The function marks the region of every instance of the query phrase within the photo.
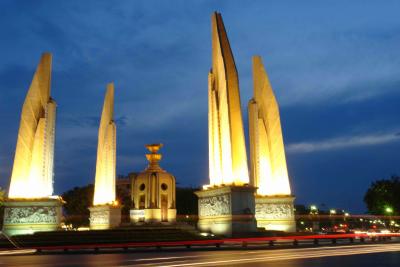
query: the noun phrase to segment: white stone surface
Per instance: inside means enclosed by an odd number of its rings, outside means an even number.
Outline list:
[[[31,234],[38,231],[54,231],[60,229],[60,225],[62,216],[62,202],[57,199],[45,199],[41,200],[7,200],[4,204],[5,208],[4,209],[3,230],[2,231],[8,235]]]
[[[121,208],[117,206],[107,205],[103,205],[101,206],[94,206],[89,208],[90,212],[90,228],[94,230],[109,229],[114,228],[120,225],[121,221]]]
[[[286,196],[257,196],[255,200],[255,214],[257,222],[257,227],[264,228],[267,230],[275,230],[289,232],[296,232],[296,224],[295,219],[293,201],[294,203],[294,197]]]
[[[221,235],[230,236],[236,233],[252,232],[256,232],[256,223],[254,215],[255,211],[254,193],[255,189],[254,187],[246,186],[224,186],[218,187],[209,188],[205,190],[197,191],[196,194],[199,198],[198,204],[199,206],[199,218],[198,227],[200,231]]]

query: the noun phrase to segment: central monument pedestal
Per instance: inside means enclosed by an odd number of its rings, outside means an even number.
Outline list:
[[[97,230],[102,230],[107,229],[114,228],[119,226],[121,222],[121,207],[119,206],[107,205],[98,205],[100,206],[95,206],[89,207],[90,213],[90,229]]]
[[[199,216],[198,227],[200,231],[209,232],[220,235],[231,236],[236,233],[256,232],[257,230],[255,216],[255,208],[254,193],[257,188],[250,186],[238,186],[230,185],[210,188],[195,192],[198,197]]]
[[[130,217],[131,223],[136,224],[147,223],[151,223],[172,224],[176,222],[176,209],[168,209],[162,210],[158,208],[151,209],[149,208],[147,209],[131,209],[130,212]]]
[[[16,235],[29,234],[39,231],[55,231],[61,229],[60,225],[62,216],[62,207],[63,201],[59,199],[44,198],[46,199],[9,199],[4,202],[4,206],[3,233],[10,236]]]
[[[159,153],[159,149],[164,145],[160,144],[149,144],[145,147],[152,153],[146,154],[146,157],[149,162],[147,168],[132,179],[132,192],[131,194],[133,206],[130,212],[131,223],[136,224],[150,223],[157,224],[174,224],[176,221],[176,181],[174,176],[160,167],[159,162],[162,158],[162,154]]]
[[[293,196],[259,196],[255,195],[255,215],[257,222],[257,227],[264,228],[267,230],[273,230],[289,232],[296,232],[296,225],[294,213],[294,208],[293,204],[295,197]]]

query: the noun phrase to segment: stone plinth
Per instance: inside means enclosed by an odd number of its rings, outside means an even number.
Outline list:
[[[3,233],[10,236],[25,234],[32,234],[38,231],[54,231],[59,230],[62,217],[62,199],[47,199],[9,199],[4,202],[4,208]]]
[[[200,231],[209,232],[220,235],[231,236],[236,233],[240,233],[253,232],[257,231],[255,216],[255,208],[254,193],[256,188],[249,186],[221,186],[207,189],[195,192],[198,197],[199,216],[198,227]]]
[[[121,222],[121,207],[117,206],[107,205],[101,205],[97,206],[89,207],[90,213],[90,229],[97,230],[114,228],[119,226]]]
[[[293,204],[295,197],[291,196],[255,196],[255,211],[257,223],[257,227],[264,228],[267,230],[275,230],[289,232],[296,232],[296,225],[294,213],[294,208]]]
[[[162,210],[157,208],[155,209],[131,209],[130,212],[130,221],[135,224],[146,223],[153,223],[172,224],[176,222],[176,209],[167,209],[167,217],[163,218]]]

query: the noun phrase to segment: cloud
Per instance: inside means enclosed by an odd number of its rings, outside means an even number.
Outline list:
[[[306,153],[322,151],[338,150],[343,149],[355,147],[359,147],[377,145],[400,141],[400,135],[397,131],[396,133],[377,134],[358,136],[350,136],[328,139],[323,141],[309,142],[303,142],[290,144],[286,146],[287,153]]]

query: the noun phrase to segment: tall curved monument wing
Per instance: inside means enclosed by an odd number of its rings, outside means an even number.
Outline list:
[[[232,184],[241,185],[249,183],[247,160],[243,125],[240,100],[238,76],[234,60],[225,29],[222,19],[221,14],[215,12],[212,16],[212,68],[209,74],[209,110],[208,114],[209,126],[209,165],[210,185],[215,185]]]
[[[245,141],[241,109],[238,78],[238,74],[223,22],[220,13],[213,13],[211,18],[212,24],[212,68],[208,76],[208,93],[209,109],[208,113],[209,135],[209,172],[210,184],[203,186],[202,190],[194,192],[198,197],[198,206],[199,212],[198,229],[204,232],[211,232],[215,234],[230,236],[235,233],[253,232],[257,230],[255,218],[255,188],[249,184],[249,179]],[[238,223],[235,218],[247,218]]]
[[[53,193],[53,173],[54,151],[55,126],[56,114],[56,103],[50,96],[51,73],[52,57],[51,53],[44,53],[37,68],[23,105],[13,167],[8,196],[11,199],[22,198],[29,199],[50,197]]]
[[[289,181],[283,139],[279,111],[279,107],[260,56],[254,56],[253,61],[254,98],[249,101],[249,122],[251,165],[251,178],[253,186],[258,187],[257,195],[290,195],[291,191]]]
[[[113,119],[114,113],[114,84],[108,84],[104,101],[98,135],[98,139],[97,158],[96,167],[95,184],[93,205],[97,205],[110,204],[114,202],[116,198],[115,188],[116,170],[116,126]]]
[[[109,229],[120,225],[121,220],[121,209],[116,200],[116,126],[114,120],[114,86],[111,82],[107,87],[99,126],[97,155],[95,181],[93,206],[89,207],[90,215],[90,229]]]
[[[276,230],[290,232],[296,231],[296,226],[294,214],[294,196],[292,196],[289,181],[284,146],[279,111],[279,107],[260,57],[256,56],[253,61],[254,97],[249,102],[249,122],[250,144],[251,174],[251,184],[257,188],[255,199],[255,216],[257,220],[257,227],[269,230]]]

